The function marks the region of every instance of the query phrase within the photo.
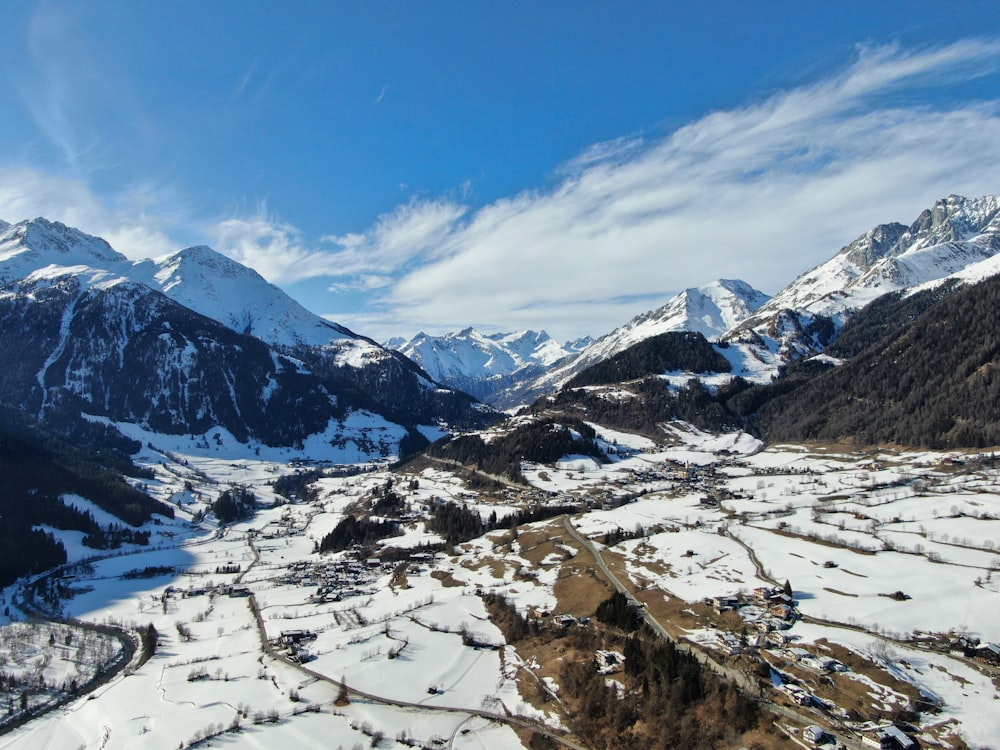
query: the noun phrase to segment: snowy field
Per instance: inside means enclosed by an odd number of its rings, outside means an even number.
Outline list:
[[[214,746],[306,748],[447,743],[454,748],[519,748],[522,744],[511,727],[475,713],[520,715],[559,729],[560,717],[534,708],[519,695],[515,678],[527,667],[489,619],[480,592],[501,592],[524,613],[557,612],[560,569],[577,551],[561,546],[543,557],[527,546],[532,528],[549,535],[562,531],[558,520],[526,527],[519,536],[497,530],[452,550],[397,563],[355,559],[349,551],[319,555],[318,544],[352,510],[371,500],[390,479],[407,504],[402,536],[381,540],[382,547],[441,543],[422,520],[434,503],[446,500],[501,518],[517,508],[496,494],[476,494],[447,470],[425,468],[418,475],[394,476],[354,446],[324,456],[322,466],[362,462],[363,474],[324,477],[314,484],[315,499],[288,503],[271,485],[281,475],[316,467],[315,456],[263,450],[251,459],[218,430],[193,439],[134,434],[145,446],[139,458],[157,477],[141,482],[147,491],[175,508],[176,518],[147,524],[152,543],[101,554],[82,545],[79,533],[57,531],[77,565],[66,580],[43,579],[35,588],[42,602],[83,621],[157,630],[160,645],[149,662],[126,670],[91,694],[0,737],[0,748],[174,748],[211,741]],[[663,443],[597,428],[601,442],[618,450],[611,464],[571,455],[552,465],[524,465],[523,473],[537,489],[590,504],[572,523],[599,546],[606,533],[626,532],[612,548],[633,584],[691,604],[789,581],[803,619],[790,630],[800,646],[825,639],[872,658],[944,704],[936,723],[950,723],[972,746],[995,747],[1000,721],[989,671],[952,655],[906,644],[913,631],[1000,641],[1000,467],[990,459],[925,453],[850,455],[793,446],[768,448],[744,434],[716,436],[676,427]],[[11,649],[0,648],[5,664],[43,673],[48,684],[78,681],[112,657],[107,643],[74,655],[62,631],[51,636],[60,646],[44,664],[45,633],[28,642],[9,629]],[[221,491],[237,485],[252,489],[260,507],[254,519],[220,528],[208,510]],[[24,591],[11,586],[1,600],[16,619]],[[334,705],[342,684],[369,696]],[[94,511],[91,501],[74,496],[72,504]]]

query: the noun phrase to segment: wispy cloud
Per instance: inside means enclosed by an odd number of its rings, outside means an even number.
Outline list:
[[[120,98],[113,70],[101,64],[102,53],[90,47],[84,37],[78,33],[78,22],[71,7],[42,1],[29,21],[26,33],[26,43],[29,64],[20,72],[21,100],[38,127],[66,165],[80,172],[99,167],[113,159],[106,151],[108,147],[102,135],[117,118],[116,105]],[[100,113],[100,123],[95,121],[95,113]]]
[[[206,231],[212,239],[215,248],[241,263],[255,269],[270,282],[278,284],[295,282],[303,279],[339,275],[336,260],[331,253],[313,250],[309,248],[300,230],[269,213],[265,204],[260,204],[255,214],[247,217],[222,220],[207,227]]]
[[[469,209],[459,203],[448,199],[432,201],[414,199],[379,218],[369,230],[362,234],[330,235],[321,238],[323,242],[337,247],[332,253],[340,276],[376,272],[382,274],[398,274],[412,268],[419,263],[436,261],[453,251],[448,241]]]
[[[933,108],[929,93],[937,87],[997,73],[1000,41],[968,40],[945,47],[908,51],[894,47],[862,48],[852,65],[827,78],[737,109],[715,112],[659,138],[626,138],[592,147],[559,170],[560,183],[545,191],[526,191],[470,212],[454,201],[410,203],[381,218],[363,237],[338,238],[343,261],[340,276],[368,270],[363,258],[398,280],[379,295],[385,332],[477,323],[508,328],[546,326],[566,336],[603,332],[638,312],[625,294],[654,298],[722,276],[741,277],[771,293],[876,223],[910,219],[943,194],[996,192],[1000,152],[1000,105],[994,100]]]
[[[771,293],[878,222],[909,220],[939,197],[952,193],[975,195],[1000,191],[1000,100],[963,101],[935,95],[1000,72],[1000,40],[967,40],[946,46],[911,50],[894,47],[861,47],[853,63],[825,78],[734,109],[713,112],[667,133],[634,135],[596,144],[554,170],[554,183],[473,208],[468,184],[438,198],[413,198],[382,215],[364,232],[330,235],[314,240],[261,205],[247,214],[209,222],[196,217],[163,185],[131,186],[98,198],[86,181],[87,170],[69,169],[74,178],[56,177],[28,168],[0,169],[0,217],[12,221],[43,214],[105,237],[131,257],[154,256],[203,239],[278,284],[321,278],[332,292],[326,312],[359,331],[377,338],[475,325],[488,329],[545,328],[558,337],[600,334],[685,287],[703,284],[721,276],[739,277]],[[32,54],[42,83],[34,117],[68,163],[95,146],[75,114],[83,104],[74,85],[98,86],[83,63],[77,72],[66,55],[46,57],[70,27],[43,28],[40,18]],[[269,85],[252,64],[234,86],[235,97],[246,99]],[[361,314],[338,309],[339,295],[368,301]]]

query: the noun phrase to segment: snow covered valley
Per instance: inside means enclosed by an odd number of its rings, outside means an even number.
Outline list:
[[[393,470],[371,464],[348,468],[272,455],[250,459],[192,443],[145,448],[136,460],[155,471],[145,490],[176,508],[176,519],[147,524],[151,544],[95,555],[74,532],[56,531],[72,555],[67,567],[17,583],[3,592],[0,667],[7,727],[0,748],[356,747],[532,748],[532,732],[548,732],[559,746],[588,746],[574,731],[575,700],[561,684],[565,660],[595,661],[617,685],[624,680],[614,648],[588,654],[568,650],[563,633],[598,630],[594,609],[614,591],[613,576],[659,628],[774,705],[780,727],[799,742],[806,723],[821,724],[848,747],[859,747],[901,716],[923,747],[992,747],[1000,733],[996,662],[988,646],[1000,642],[1000,466],[992,454],[871,451],[859,455],[830,446],[767,447],[744,434],[712,435],[677,426],[663,443],[596,427],[601,442],[614,447],[612,464],[572,455],[550,465],[523,465],[530,487],[477,488],[467,471],[426,458]],[[325,553],[318,549],[348,514],[370,513],[389,494],[402,501],[391,516],[399,532],[366,546]],[[447,502],[496,521],[494,531],[449,545],[430,523],[436,509]],[[252,518],[221,526],[209,508],[224,489],[251,488],[260,507]],[[490,603],[497,594],[549,636],[508,642]],[[580,511],[507,529],[499,522],[520,510],[571,504]],[[275,479],[309,471],[298,492],[276,493]],[[125,650],[114,635],[121,629],[135,641]],[[104,672],[108,680],[82,691],[83,683]],[[41,714],[17,727],[26,710]]]

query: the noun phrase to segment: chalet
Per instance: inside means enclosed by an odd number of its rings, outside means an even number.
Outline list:
[[[317,636],[312,631],[300,629],[290,630],[282,631],[280,635],[280,641],[282,645],[293,645],[308,641],[315,640]]]
[[[784,620],[793,619],[795,614],[794,608],[789,605],[782,603],[769,605],[768,612],[771,616]]]
[[[798,685],[786,683],[779,686],[779,690],[787,696],[794,704],[802,706],[809,706],[813,703],[811,694]]]
[[[864,745],[881,750],[910,750],[917,747],[916,742],[894,725],[887,725],[863,734],[862,741]]]
[[[733,655],[738,655],[743,653],[743,646],[738,636],[732,633],[721,633],[721,648],[726,654]]]
[[[993,643],[989,643],[980,647],[975,650],[975,655],[978,659],[995,664],[1000,664],[1000,645]]]
[[[816,661],[818,666],[821,670],[829,672],[840,671],[847,671],[847,669],[841,662],[834,658],[829,657],[817,656]]]
[[[759,587],[752,590],[752,594],[755,599],[759,601],[765,601],[771,598],[775,594],[780,590],[769,587]]]
[[[718,612],[722,612],[737,609],[740,603],[738,597],[734,596],[721,596],[712,599],[712,603]]]
[[[231,597],[247,597],[251,596],[251,592],[248,586],[242,585],[235,585],[230,588],[228,594]]]
[[[766,635],[766,640],[768,644],[775,646],[782,647],[786,645],[791,639],[790,635],[779,630],[769,630]]]
[[[803,739],[814,744],[820,744],[828,737],[827,732],[821,727],[817,725],[810,725],[805,728],[802,733]]]

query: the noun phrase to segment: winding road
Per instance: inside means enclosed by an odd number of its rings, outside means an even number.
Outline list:
[[[526,729],[545,736],[562,746],[577,750],[590,750],[586,746],[572,740],[556,732],[539,722],[506,714],[502,714],[479,709],[433,705],[401,700],[369,693],[343,684],[351,698],[407,709],[444,712],[476,717],[522,729]],[[255,595],[251,594],[249,602],[256,623],[262,650],[270,657],[299,671],[310,678],[330,684],[339,690],[342,682],[293,661],[275,650],[268,638],[264,622]],[[252,541],[247,539],[254,555],[254,561],[248,569],[259,560],[259,553]]]
[[[745,673],[722,664],[704,652],[672,637],[666,629],[645,607],[606,564],[597,548],[573,526],[569,515],[563,517],[563,525],[568,534],[581,546],[592,554],[599,569],[618,591],[626,597],[630,604],[636,607],[649,627],[662,638],[673,643],[678,650],[685,651],[696,656],[700,662],[721,677],[733,683],[772,713],[786,720],[805,725],[816,723],[817,719],[824,715],[804,709],[795,709],[761,699],[758,683]],[[838,733],[832,733],[836,742],[851,750],[866,750],[865,746],[855,739]]]

